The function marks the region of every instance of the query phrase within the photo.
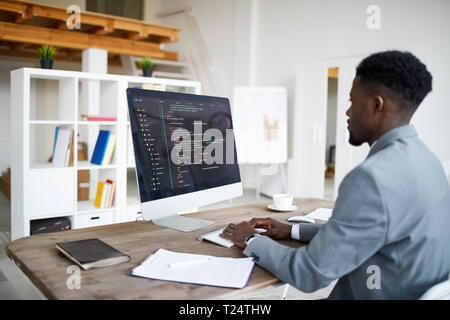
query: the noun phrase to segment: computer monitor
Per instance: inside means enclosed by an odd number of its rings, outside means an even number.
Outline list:
[[[155,224],[183,231],[191,231],[214,223],[207,220],[184,217],[179,215],[183,211],[237,197],[242,195],[242,186],[235,145],[229,100],[225,98],[129,88],[127,92],[131,130],[135,156],[137,178],[143,216],[145,220],[152,220]]]

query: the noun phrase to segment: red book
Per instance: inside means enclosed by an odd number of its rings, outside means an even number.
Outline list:
[[[117,118],[115,117],[110,117],[92,116],[82,116],[82,118],[86,121],[117,121]]]
[[[107,179],[106,182],[110,184],[111,184],[111,189],[110,196],[108,200],[108,203],[106,207],[112,207],[114,199],[115,193],[115,185],[116,185],[115,181],[113,181],[109,179]]]

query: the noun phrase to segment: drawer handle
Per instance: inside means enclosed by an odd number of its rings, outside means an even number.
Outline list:
[[[101,218],[97,216],[98,217],[93,217],[89,218],[92,220],[96,220]]]

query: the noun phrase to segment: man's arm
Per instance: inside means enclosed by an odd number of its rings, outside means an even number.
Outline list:
[[[250,242],[244,251],[245,255],[255,257],[256,263],[273,274],[279,279],[288,283],[305,292],[313,292],[328,285],[332,281],[354,270],[381,248],[385,242],[387,226],[387,217],[384,209],[382,196],[373,177],[366,171],[358,167],[346,176],[339,189],[339,194],[332,217],[327,224],[323,225],[316,234],[311,229],[305,232],[311,231],[312,239],[309,246],[296,249],[281,245],[268,237],[262,236],[257,238]]]
[[[304,242],[310,242],[320,229],[323,225],[324,224],[322,224],[298,223],[300,224],[296,225],[295,225],[291,228],[298,228],[298,238],[296,237],[291,237],[294,239]]]

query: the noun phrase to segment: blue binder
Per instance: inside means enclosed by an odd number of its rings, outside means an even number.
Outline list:
[[[91,162],[91,163],[99,165],[101,165],[103,160],[108,141],[110,135],[110,131],[104,130],[100,130],[92,157]]]

